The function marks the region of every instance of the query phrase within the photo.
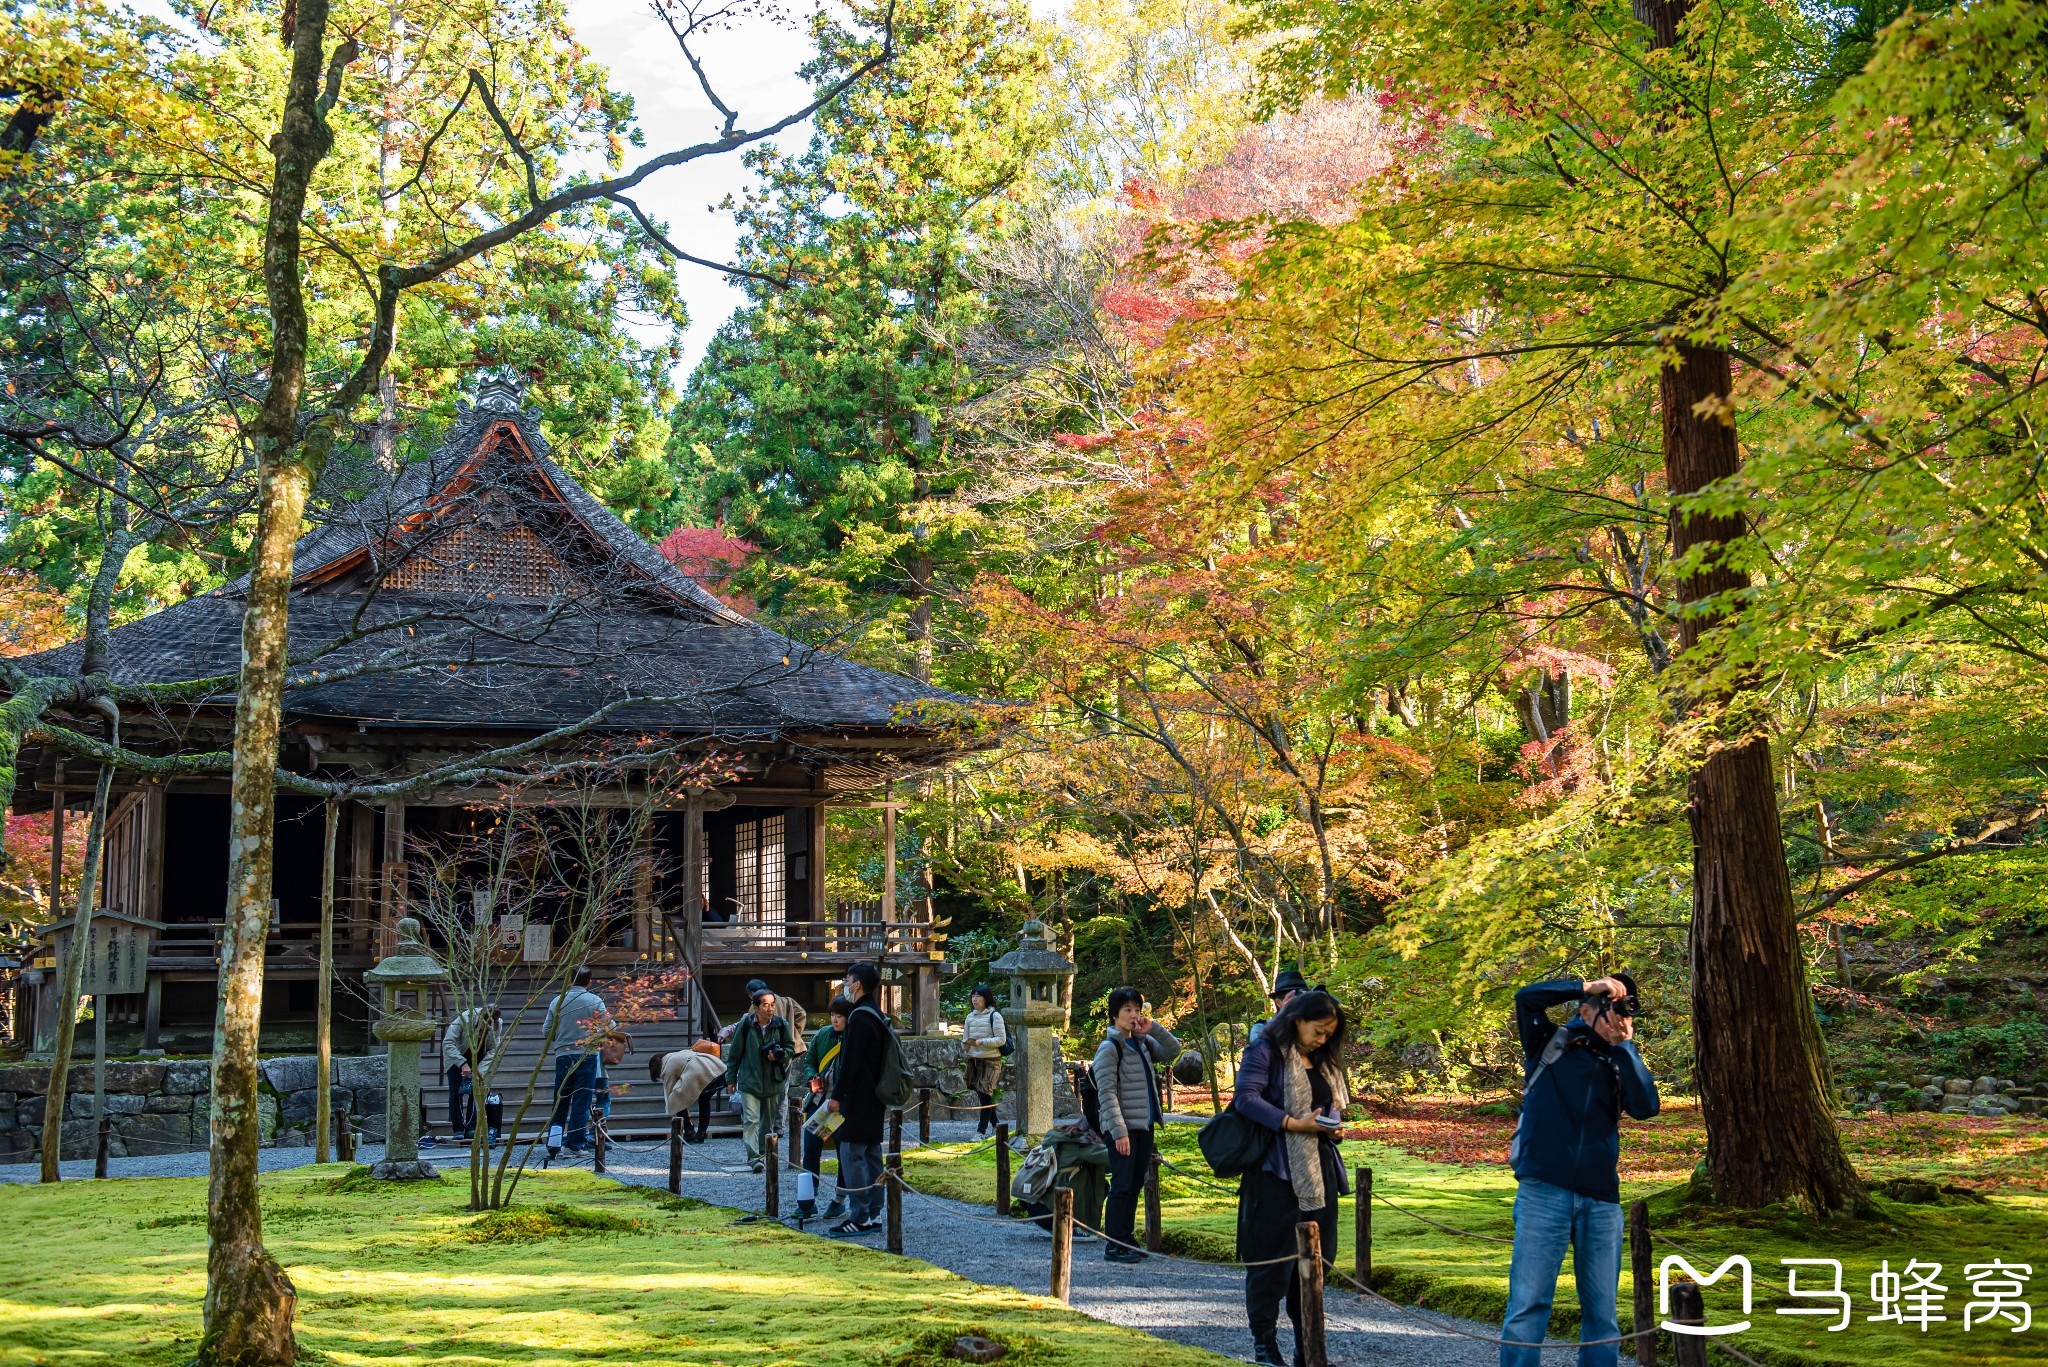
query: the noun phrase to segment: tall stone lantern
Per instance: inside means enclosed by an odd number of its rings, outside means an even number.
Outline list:
[[[430,988],[445,982],[449,975],[420,939],[421,924],[411,917],[398,920],[396,949],[364,974],[365,981],[381,990],[381,1013],[372,1032],[388,1044],[385,1155],[371,1170],[372,1177],[387,1180],[441,1180],[438,1171],[419,1157],[420,1083],[420,1046],[433,1038],[437,1025],[426,1009]]]
[[[991,971],[1009,978],[1010,1002],[1003,1012],[1014,1047],[1015,1123],[1019,1134],[1042,1135],[1052,1127],[1056,1032],[1067,1025],[1071,1009],[1071,988],[1077,965],[1051,948],[1044,924],[1034,918],[1023,925],[1019,947],[991,963]]]

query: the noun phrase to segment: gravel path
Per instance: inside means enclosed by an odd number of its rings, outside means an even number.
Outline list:
[[[1099,1319],[1245,1360],[1251,1355],[1242,1299],[1242,1272],[1221,1266],[1158,1256],[1137,1267],[1106,1264],[1098,1241],[1087,1237],[1074,1245],[1072,1307]],[[1037,1296],[1048,1294],[1051,1235],[1026,1221],[999,1220],[990,1209],[910,1192],[905,1205],[905,1253],[981,1283],[1007,1285]],[[1398,1312],[1332,1285],[1327,1297],[1328,1353],[1338,1367],[1494,1367],[1498,1349],[1430,1326],[1431,1322],[1494,1338],[1498,1328],[1425,1311]],[[719,1139],[685,1150],[682,1194],[741,1210],[760,1210],[764,1179],[750,1171],[738,1139]],[[607,1173],[621,1181],[660,1187],[667,1185],[666,1141],[613,1145]],[[114,1177],[204,1176],[206,1153],[110,1160]],[[266,1171],[310,1163],[311,1149],[263,1149],[260,1164]],[[935,1123],[934,1142],[963,1142],[974,1138],[971,1124]],[[0,1182],[34,1182],[39,1170],[33,1163],[0,1165]],[[430,1160],[459,1167],[466,1163],[466,1149],[430,1150]],[[91,1178],[91,1161],[62,1163],[64,1178]],[[794,1205],[795,1177],[785,1166],[781,1186],[785,1211]],[[363,1145],[357,1161],[376,1162],[382,1147]],[[880,1248],[884,1240],[878,1234],[857,1242]],[[1282,1318],[1281,1342],[1287,1348],[1291,1336]]]

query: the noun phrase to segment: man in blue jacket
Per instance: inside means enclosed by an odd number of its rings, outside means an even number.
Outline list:
[[[1581,1343],[1611,1342],[1579,1348],[1578,1367],[1616,1367],[1619,1355],[1617,1303],[1623,1224],[1617,1173],[1620,1114],[1647,1120],[1660,1109],[1655,1083],[1632,1042],[1636,986],[1628,973],[1591,981],[1557,980],[1525,986],[1516,995],[1516,1024],[1525,1055],[1525,1095],[1510,1160],[1519,1185],[1514,1209],[1514,1242],[1503,1340],[1500,1358],[1501,1367],[1540,1367],[1557,1279],[1568,1244],[1581,1306]],[[1576,1002],[1577,1012],[1562,1025],[1548,1018],[1551,1007]]]

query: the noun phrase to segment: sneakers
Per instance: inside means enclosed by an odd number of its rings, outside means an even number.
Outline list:
[[[826,1232],[828,1236],[841,1238],[854,1237],[880,1232],[883,1227],[880,1222],[871,1222],[864,1224],[856,1223],[853,1219],[849,1218],[829,1228]]]
[[[438,1147],[439,1139],[435,1135],[425,1134],[420,1137],[416,1146],[420,1149],[429,1149]]]
[[[1289,1367],[1287,1360],[1282,1354],[1278,1342],[1277,1331],[1255,1339],[1255,1354],[1253,1360],[1257,1367]]]
[[[750,1165],[750,1171],[757,1174],[764,1172],[765,1165],[763,1160],[755,1159]]]
[[[1106,1262],[1125,1264],[1141,1263],[1147,1259],[1148,1254],[1143,1250],[1129,1248],[1119,1245],[1111,1244],[1105,1251],[1104,1257]]]
[[[843,1197],[835,1197],[829,1204],[822,1218],[829,1221],[843,1219],[847,1207]]]

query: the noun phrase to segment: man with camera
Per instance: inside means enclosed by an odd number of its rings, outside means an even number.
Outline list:
[[[1526,1059],[1522,1113],[1510,1149],[1510,1161],[1519,1184],[1514,1209],[1514,1241],[1500,1367],[1540,1367],[1557,1278],[1569,1245],[1581,1311],[1580,1342],[1578,1367],[1614,1367],[1619,1356],[1618,1336],[1617,1300],[1623,1229],[1617,1170],[1620,1114],[1648,1120],[1660,1109],[1655,1083],[1632,1042],[1639,1004],[1632,976],[1619,973],[1588,982],[1557,980],[1525,986],[1516,995],[1516,1025]],[[1548,1018],[1551,1007],[1575,1002],[1576,1012],[1561,1025]]]
[[[743,1140],[753,1172],[763,1171],[767,1136],[776,1129],[791,1062],[798,1051],[788,1020],[777,1011],[777,995],[764,987],[751,994],[751,1010],[737,1023],[726,1045],[725,1061],[743,1102]]]

